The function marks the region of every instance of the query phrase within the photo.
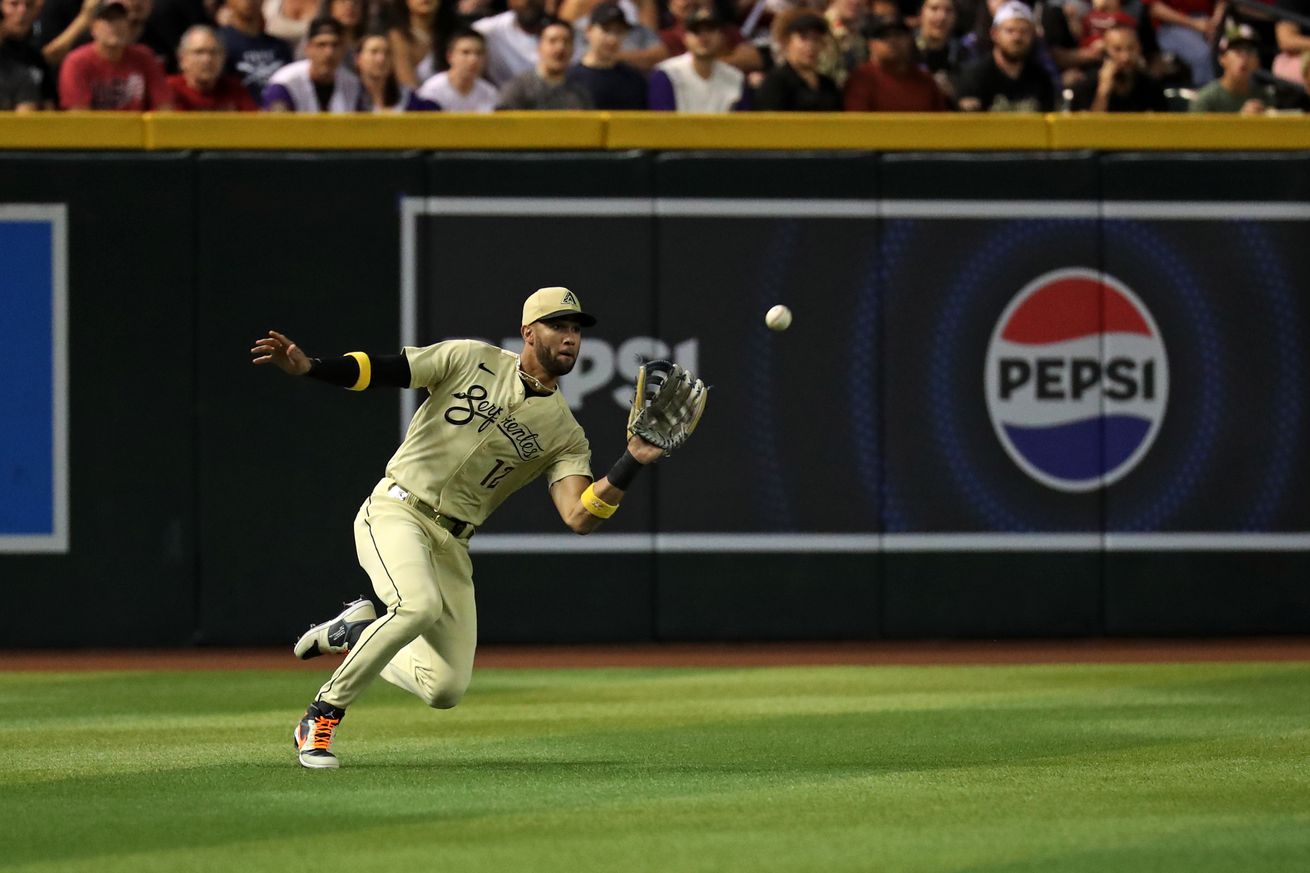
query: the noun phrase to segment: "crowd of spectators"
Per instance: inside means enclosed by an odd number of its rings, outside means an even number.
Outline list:
[[[1310,0],[1090,0],[676,0],[0,0],[0,110],[56,109],[353,112],[573,110],[900,112],[1201,111],[1251,114],[1310,109]]]

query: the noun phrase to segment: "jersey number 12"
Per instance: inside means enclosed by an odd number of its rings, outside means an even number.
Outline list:
[[[497,460],[494,467],[482,479],[480,484],[490,489],[494,489],[508,474],[514,470],[513,466],[506,465],[503,460]]]

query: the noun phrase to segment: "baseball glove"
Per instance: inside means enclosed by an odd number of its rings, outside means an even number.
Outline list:
[[[696,428],[705,408],[708,390],[702,381],[683,368],[667,361],[652,361],[643,364],[639,371],[627,428],[628,434],[638,436],[667,453],[682,445]]]

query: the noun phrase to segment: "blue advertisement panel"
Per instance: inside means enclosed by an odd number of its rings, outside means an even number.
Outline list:
[[[0,475],[4,499],[0,501],[0,552],[62,552],[68,549],[67,486],[65,283],[65,208],[58,205],[0,205],[0,341],[0,371],[12,375],[0,382],[0,409],[4,410],[0,435]]]

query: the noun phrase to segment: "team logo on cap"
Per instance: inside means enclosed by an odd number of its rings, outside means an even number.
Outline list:
[[[569,291],[565,295],[561,301],[561,305],[568,305],[577,306],[578,304],[573,292]]]
[[[1168,365],[1163,339],[1149,311],[1131,290],[1114,278],[1094,270],[1073,267],[1042,275],[1023,288],[1006,307],[994,330],[986,357],[985,390],[990,419],[1004,448],[1019,467],[1035,480],[1060,491],[1082,492],[1113,483],[1128,474],[1148,452],[1164,418],[1168,393]]]

